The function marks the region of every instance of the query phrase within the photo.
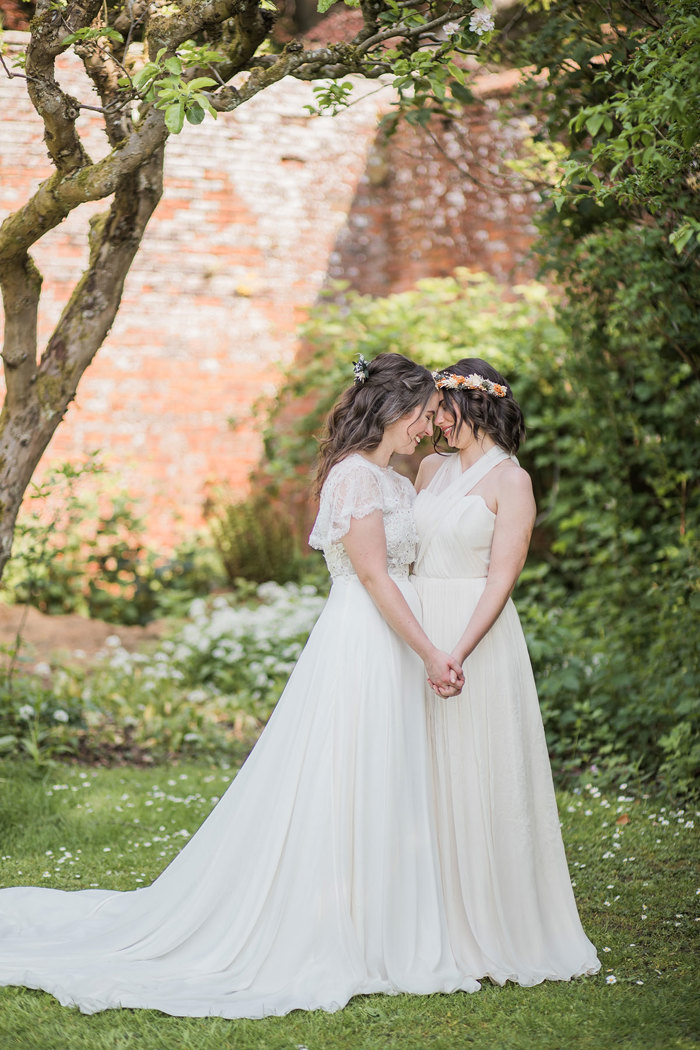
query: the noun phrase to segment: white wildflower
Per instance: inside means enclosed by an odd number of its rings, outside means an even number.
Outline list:
[[[23,704],[19,709],[18,713],[18,717],[22,720],[27,721],[31,719],[35,716],[35,712],[33,707],[29,704]]]
[[[606,983],[610,985],[617,983],[617,980],[615,976],[611,974],[607,977],[606,978]]]
[[[34,665],[34,673],[41,676],[46,676],[51,674],[51,669],[50,665],[46,662],[39,662]]]
[[[67,723],[69,720],[69,716],[65,710],[61,709],[57,709],[53,714],[54,720],[61,723]]]

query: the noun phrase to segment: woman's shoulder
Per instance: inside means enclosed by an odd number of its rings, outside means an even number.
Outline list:
[[[358,486],[364,489],[377,489],[381,487],[381,469],[373,464],[359,453],[350,453],[331,467],[323,484],[322,491],[328,494],[357,488]]]
[[[495,484],[495,496],[499,506],[509,506],[520,513],[528,512],[534,515],[535,509],[532,481],[528,472],[512,459],[507,459],[495,467],[493,473]]]
[[[494,475],[499,484],[507,487],[511,490],[515,492],[519,491],[525,493],[532,491],[532,481],[528,472],[520,466],[518,462],[512,458],[508,458],[501,463],[497,465],[494,471]]]

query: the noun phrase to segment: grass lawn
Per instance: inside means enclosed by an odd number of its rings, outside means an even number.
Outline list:
[[[654,1050],[698,1047],[700,990],[694,956],[699,930],[700,879],[696,813],[673,808],[659,799],[636,799],[623,787],[615,794],[602,795],[595,788],[559,795],[563,832],[584,926],[598,948],[603,967],[601,975],[567,984],[550,983],[531,989],[485,985],[477,995],[360,997],[338,1014],[301,1013],[261,1021],[171,1018],[152,1011],[111,1011],[89,1017],[61,1007],[48,994],[16,988],[0,989],[0,1050],[303,1050],[379,1050],[383,1048],[450,1050],[457,1048],[563,1050]],[[204,818],[234,773],[205,761],[147,769],[96,769],[58,766],[44,780],[33,777],[27,764],[0,762],[0,884],[42,885],[68,889],[98,885],[118,889],[133,889],[152,880]]]

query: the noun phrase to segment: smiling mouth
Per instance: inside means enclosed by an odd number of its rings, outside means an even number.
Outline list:
[[[446,428],[442,428],[442,432],[444,437],[449,440],[452,430],[452,426],[450,426]]]

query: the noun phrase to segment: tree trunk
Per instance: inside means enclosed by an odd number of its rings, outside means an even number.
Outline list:
[[[27,252],[7,261],[0,270],[6,325],[3,354],[7,393],[0,417],[0,577],[10,556],[16,517],[31,477],[76,392],[77,385],[109,331],[119,308],[125,279],[163,189],[163,149],[162,145],[140,168],[119,180],[110,211],[91,220],[90,263],[77,285],[40,359],[37,363],[36,333],[41,276]]]

